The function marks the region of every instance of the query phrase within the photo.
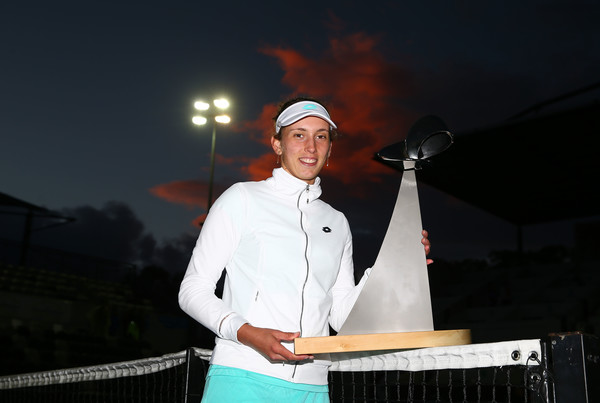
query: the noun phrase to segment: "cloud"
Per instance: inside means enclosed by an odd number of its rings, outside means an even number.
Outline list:
[[[205,211],[205,212],[192,220],[191,225],[197,229],[206,218],[206,210],[208,199],[209,187],[208,183],[195,180],[181,180],[155,186],[149,192],[158,197],[171,203],[183,205],[190,209],[194,209],[199,208]],[[216,160],[219,164],[226,165],[236,165],[240,163],[239,158],[227,158],[216,154]],[[225,189],[221,184],[213,183],[213,202]]]
[[[261,180],[271,176],[272,170],[277,167],[277,161],[275,153],[267,153],[269,154],[264,154],[259,157],[252,160],[251,163],[244,167],[240,170],[245,174],[252,180]]]
[[[185,271],[190,259],[191,253],[196,241],[197,237],[183,232],[179,237],[173,238],[165,241],[160,244],[155,246],[152,252],[151,258],[146,261],[152,264],[161,267],[172,273],[179,273]]]
[[[230,166],[236,166],[243,165],[249,161],[251,159],[248,157],[239,156],[231,157],[226,157],[221,154],[216,153],[215,156],[215,164],[221,166],[229,165]]]
[[[136,261],[139,257],[139,244],[144,238],[144,225],[129,206],[121,202],[112,201],[107,203],[100,209],[90,206],[82,206],[60,210],[62,215],[77,218],[73,223],[48,230],[34,233],[31,241],[36,244],[40,244],[54,248],[78,253],[126,262]]]
[[[401,101],[410,97],[413,92],[411,76],[400,64],[388,62],[377,48],[380,37],[360,32],[347,35],[340,35],[330,38],[327,48],[320,55],[310,56],[299,50],[284,47],[268,46],[261,48],[259,52],[276,59],[284,72],[282,82],[290,88],[292,94],[307,94],[325,100],[342,136],[334,145],[329,166],[322,172],[322,176],[334,177],[346,184],[380,182],[383,175],[390,173],[389,169],[372,159],[375,153],[385,146],[402,140],[409,125],[417,116],[414,112],[402,106]],[[253,132],[253,137],[263,144],[268,143],[273,131],[272,117],[276,110],[276,105],[266,105],[257,120],[245,123],[242,127]],[[274,156],[270,153],[256,158],[242,171],[252,179],[264,178],[271,170]]]
[[[117,267],[119,262],[133,263],[141,267],[152,265],[161,267],[172,273],[179,273],[185,270],[196,239],[195,235],[183,233],[180,236],[158,242],[152,235],[145,231],[144,225],[128,205],[122,202],[110,201],[100,208],[89,206],[80,206],[61,209],[59,213],[65,216],[74,217],[76,220],[69,224],[42,231],[33,231],[31,241],[33,246],[28,255],[28,263],[32,265],[51,265],[58,262],[64,270],[71,268],[82,272],[107,267]],[[86,256],[100,258],[95,266],[85,263]],[[67,252],[64,256],[59,251]],[[39,245],[45,249],[38,249]],[[67,253],[74,253],[72,257]],[[59,255],[60,259],[54,257]],[[109,259],[112,263],[104,259]]]
[[[248,134],[250,138],[269,147],[270,150],[270,137],[274,130],[274,124],[272,118],[276,113],[277,109],[276,105],[271,104],[263,105],[263,107],[258,119],[251,121],[245,121],[235,126],[238,131]]]
[[[197,228],[201,227],[205,220],[206,220],[207,214],[208,213],[205,213],[198,216],[192,221],[192,225]]]
[[[181,204],[190,208],[203,207],[207,205],[208,195],[208,184],[206,183],[194,180],[179,180],[155,186],[149,190],[151,193],[156,196],[172,203]]]

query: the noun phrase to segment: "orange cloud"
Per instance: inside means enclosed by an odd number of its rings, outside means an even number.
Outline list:
[[[239,165],[243,165],[251,161],[251,158],[242,156],[228,157],[224,156],[221,154],[216,153],[215,156],[215,163],[220,166],[228,165],[232,166]]]
[[[201,215],[192,220],[192,226],[195,227],[201,227],[205,221],[207,216],[207,214],[205,213]]]
[[[258,119],[251,121],[246,121],[237,126],[237,129],[242,132],[249,134],[252,139],[258,142],[266,145],[270,148],[270,137],[274,131],[274,123],[272,119],[277,110],[277,105],[268,104],[263,106],[261,113]]]
[[[264,154],[259,157],[255,159],[251,163],[246,166],[242,168],[242,172],[244,172],[250,180],[261,180],[270,177],[273,169],[277,167],[277,163],[276,156],[273,152],[268,154]]]
[[[372,159],[375,153],[385,146],[402,140],[411,122],[416,119],[415,113],[401,107],[399,103],[411,96],[411,78],[400,65],[386,61],[384,57],[377,49],[380,38],[362,33],[330,38],[328,49],[319,56],[310,57],[297,50],[283,47],[266,47],[259,50],[263,53],[276,59],[284,71],[282,82],[291,88],[293,94],[308,94],[325,100],[342,136],[334,145],[330,165],[322,172],[323,176],[333,175],[347,185],[367,180],[371,182],[382,180],[382,175],[390,173],[390,169]],[[266,105],[257,120],[245,123],[243,128],[253,132],[256,140],[268,145],[273,129],[272,117],[276,110],[276,105]],[[242,169],[251,179],[261,179],[269,176],[273,165],[274,156],[270,154],[261,156]]]
[[[208,186],[207,184],[192,180],[183,180],[179,181],[174,181],[169,183],[158,185],[150,189],[151,193],[156,196],[172,203],[182,204],[190,208],[204,207],[207,205],[208,195]]]
[[[165,184],[157,185],[149,190],[154,195],[169,202],[176,204],[181,204],[191,209],[200,208],[206,212],[208,196],[208,184],[198,181],[189,180],[185,181],[175,181]],[[206,218],[207,213],[205,212],[192,220],[190,224],[195,228],[201,227]],[[214,190],[213,199],[217,198],[223,190],[221,186],[215,186]]]

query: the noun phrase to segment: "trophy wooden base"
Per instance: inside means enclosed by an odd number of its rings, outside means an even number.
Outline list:
[[[470,329],[460,329],[458,330],[446,330],[390,333],[334,336],[299,338],[294,340],[295,348],[295,354],[310,354],[367,351],[412,349],[417,348],[434,347],[471,344],[471,333]]]

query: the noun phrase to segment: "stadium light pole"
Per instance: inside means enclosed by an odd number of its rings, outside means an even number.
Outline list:
[[[224,124],[228,124],[231,120],[231,118],[222,112],[229,107],[229,102],[223,98],[213,100],[213,104],[214,108],[211,108],[211,104],[201,101],[197,101],[193,104],[195,109],[203,112],[203,114],[208,116],[208,118],[202,115],[197,115],[193,116],[192,121],[195,125],[205,125],[208,121],[209,117],[212,121],[212,136],[211,153],[208,200],[207,205],[207,214],[212,204],[214,168],[215,153],[216,131],[217,123]]]

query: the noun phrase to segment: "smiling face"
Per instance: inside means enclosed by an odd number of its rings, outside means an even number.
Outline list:
[[[330,128],[329,123],[319,117],[309,116],[281,129],[281,138],[277,140],[274,136],[271,139],[272,146],[277,155],[281,156],[281,164],[282,168],[295,177],[304,181],[309,184],[314,184],[315,180],[330,154],[331,149]]]

